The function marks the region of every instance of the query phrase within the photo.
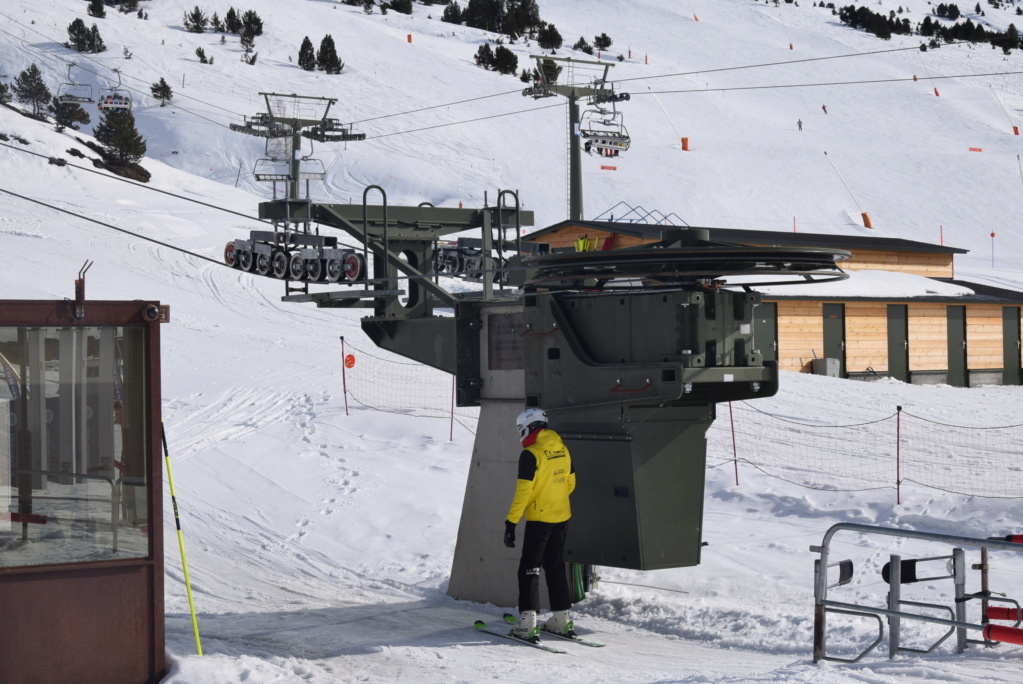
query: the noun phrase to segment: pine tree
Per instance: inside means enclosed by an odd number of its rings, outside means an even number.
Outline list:
[[[106,47],[100,35],[97,25],[93,24],[89,32],[89,53],[97,53],[105,51]]]
[[[196,55],[199,59],[201,64],[208,64],[212,62],[212,60],[208,59],[203,48],[199,46],[195,52]]]
[[[251,10],[246,10],[241,17],[242,30],[248,29],[252,36],[258,36],[263,34],[263,22],[255,11]]]
[[[183,25],[186,31],[194,33],[203,33],[209,23],[209,19],[197,4],[191,12],[185,12],[183,18]]]
[[[104,0],[89,0],[87,11],[87,15],[98,18],[105,18],[106,13]]]
[[[466,7],[462,15],[463,20],[467,26],[499,33],[504,30],[505,14],[505,7],[502,0],[468,0]]]
[[[603,33],[598,36],[594,36],[594,47],[598,50],[606,50],[611,47],[613,43],[612,39],[605,33]]]
[[[561,35],[556,28],[554,24],[545,24],[543,28],[538,33],[537,40],[540,48],[546,50],[557,50],[562,46],[563,40]]]
[[[391,0],[390,4],[390,8],[396,12],[408,15],[412,14],[412,0]]]
[[[340,61],[337,55],[334,41],[331,35],[327,34],[322,40],[316,55],[316,65],[318,69],[324,71],[328,74],[339,74],[344,67],[344,63]]]
[[[139,10],[139,0],[121,0],[119,12],[126,14],[135,12]]]
[[[580,37],[578,41],[574,44],[572,49],[584,52],[585,54],[592,55],[593,53],[593,47],[586,41],[584,37]]]
[[[12,97],[11,91],[9,86],[0,80],[0,104],[7,104],[11,101]]]
[[[151,93],[154,98],[160,100],[162,108],[167,102],[171,100],[174,92],[162,76],[158,82],[151,84]]]
[[[242,27],[242,23],[237,13],[232,6],[226,13],[224,23],[224,29],[226,33],[236,34],[240,33]]]
[[[84,22],[81,18],[77,18],[67,27],[69,40],[64,46],[77,52],[84,52],[89,50],[90,42],[90,33]]]
[[[301,45],[298,58],[298,66],[302,69],[308,71],[312,71],[316,69],[317,63],[314,49],[310,39],[306,36]]]
[[[494,69],[502,74],[514,74],[517,69],[518,63],[517,56],[510,50],[499,44],[494,51]]]
[[[130,110],[114,110],[108,109],[103,111],[100,121],[94,129],[94,136],[106,153],[112,157],[121,166],[137,162],[145,155],[147,148],[146,143],[136,128],[134,116]]]
[[[55,127],[58,132],[62,132],[65,128],[69,127],[75,130],[80,130],[80,124],[88,125],[91,121],[91,119],[87,112],[77,102],[61,102],[59,98],[54,97],[48,108],[48,110],[55,120]]]
[[[243,61],[247,61],[248,58],[254,47],[254,36],[251,32],[251,27],[247,26],[244,26],[240,35],[240,44],[244,53],[243,57]]]
[[[485,69],[490,70],[492,69],[494,61],[494,56],[493,51],[487,43],[485,43],[479,47],[474,56],[477,65]]]
[[[442,14],[442,21],[448,23],[459,25],[463,24],[462,11],[457,2],[452,0],[445,8]]]
[[[225,31],[224,25],[222,20],[221,20],[216,12],[214,12],[210,19],[210,28],[212,32],[217,33],[224,33]]]
[[[43,109],[52,98],[52,94],[44,82],[37,66],[33,63],[16,77],[13,83],[13,93],[18,102],[31,105],[33,115],[39,117]]]

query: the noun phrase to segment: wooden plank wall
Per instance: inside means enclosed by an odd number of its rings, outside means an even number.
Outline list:
[[[993,304],[970,304],[966,308],[967,326],[967,367],[972,370],[991,369],[1001,369],[1003,365],[1002,325],[1002,306]]]
[[[821,302],[794,301],[777,301],[778,338],[778,352],[779,370],[802,372],[811,372],[815,351],[818,359],[823,357],[823,308]]]
[[[868,368],[880,373],[888,371],[887,346],[887,304],[878,302],[847,302],[845,306],[846,356],[846,371],[852,373],[867,372]]]
[[[947,342],[947,320],[946,303],[908,303],[909,365],[911,371],[940,370],[947,370],[948,365]]]
[[[847,270],[882,270],[905,273],[934,278],[954,278],[953,254],[858,250],[853,250],[851,259],[840,263],[840,267]]]

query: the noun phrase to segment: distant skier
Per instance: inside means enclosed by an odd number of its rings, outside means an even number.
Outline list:
[[[825,114],[828,114],[826,105],[822,105],[822,109]]]
[[[801,119],[797,121],[797,126],[799,131],[802,131],[802,123]]]
[[[518,569],[519,603],[520,618],[512,632],[514,636],[536,643],[541,628],[537,626],[537,612],[539,608],[539,571],[544,569],[553,616],[543,626],[543,630],[568,635],[574,635],[574,625],[570,617],[571,596],[565,567],[564,552],[568,523],[571,516],[569,497],[575,487],[576,478],[570,453],[558,433],[548,428],[546,412],[538,408],[529,408],[516,418],[516,426],[523,448],[519,457],[516,491],[505,523],[504,544],[514,549],[516,525],[525,513],[526,521],[522,553]]]

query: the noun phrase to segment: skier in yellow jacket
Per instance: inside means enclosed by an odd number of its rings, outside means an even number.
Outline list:
[[[574,635],[574,625],[569,615],[571,598],[564,558],[564,548],[571,511],[569,497],[575,487],[576,478],[570,453],[558,434],[547,427],[547,415],[542,409],[533,408],[523,411],[517,418],[516,425],[523,447],[519,460],[516,490],[505,524],[504,543],[510,548],[515,547],[515,527],[524,513],[526,520],[522,553],[518,570],[520,619],[511,634],[533,642],[539,641],[537,619],[539,604],[539,570],[544,569],[553,616],[541,628],[547,631]]]

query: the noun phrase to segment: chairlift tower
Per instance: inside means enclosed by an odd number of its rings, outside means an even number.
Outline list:
[[[539,99],[561,95],[569,99],[569,220],[584,220],[582,165],[582,123],[584,118],[580,111],[580,99],[585,99],[587,103],[603,111],[602,105],[631,99],[629,93],[616,93],[608,80],[609,69],[614,65],[601,62],[539,55],[533,55],[536,64],[534,85],[523,90],[523,96]],[[587,82],[576,82],[576,71],[595,71],[600,75]],[[556,83],[564,69],[568,70],[566,82],[562,84]],[[623,147],[617,146],[622,151],[628,148],[627,136]],[[617,114],[619,122],[621,115]]]
[[[778,389],[778,364],[763,359],[753,313],[761,298],[753,286],[828,281],[847,277],[837,265],[849,252],[776,246],[752,247],[711,241],[705,229],[666,229],[658,243],[610,252],[553,252],[522,239],[521,227],[534,225],[532,212],[522,210],[517,192],[502,190],[481,208],[388,205],[383,187],[365,187],[361,204],[320,203],[297,198],[298,163],[292,155],[289,198],[260,203],[259,218],[274,221],[275,231],[252,231],[250,239],[228,242],[224,258],[231,266],[302,285],[287,289],[283,301],[315,303],[320,308],[367,309],[361,329],[378,347],[453,375],[457,406],[481,408],[447,594],[455,598],[512,607],[516,603],[518,551],[505,548],[500,540],[521,448],[512,422],[524,407],[543,407],[570,449],[580,477],[572,500],[573,520],[566,553],[574,568],[595,565],[643,570],[698,565],[703,541],[703,491],[707,457],[706,432],[715,418],[716,403],[770,396]],[[290,104],[318,104],[325,109],[314,117],[284,116],[274,108],[234,129],[267,138],[328,139],[339,127],[326,124],[327,98],[291,98]],[[561,92],[572,100],[612,96],[601,82]],[[359,246],[343,248],[334,236],[320,236],[320,226],[346,234]],[[317,223],[317,233],[275,229],[278,223]],[[478,281],[482,288],[450,288],[448,278]],[[455,248],[444,241],[472,230],[479,238],[458,237]],[[383,202],[369,205],[370,193],[377,193]],[[331,287],[342,278],[348,288]],[[581,187],[576,206],[581,216]]]

